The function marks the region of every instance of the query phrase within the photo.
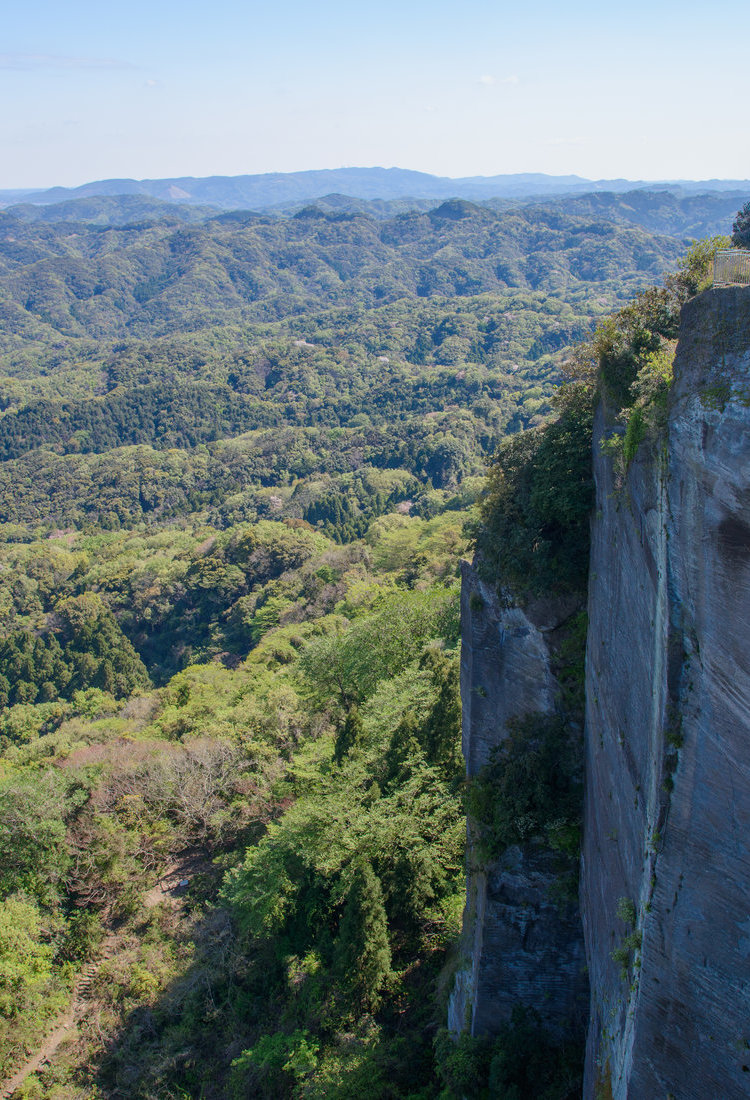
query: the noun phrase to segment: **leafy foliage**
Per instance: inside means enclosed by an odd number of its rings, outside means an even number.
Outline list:
[[[53,907],[59,896],[59,889],[69,868],[70,856],[67,849],[65,820],[74,806],[61,776],[50,770],[43,774],[23,773],[5,777],[0,784],[0,894],[5,897],[19,893],[32,897]]]
[[[203,636],[243,646],[247,660],[190,664],[155,692],[142,683],[126,704],[96,687],[45,703],[17,702],[0,714],[6,755],[14,770],[6,777],[0,838],[7,847],[2,892],[36,892],[42,928],[57,928],[43,982],[26,975],[14,996],[43,1022],[64,997],[63,969],[92,950],[112,921],[133,929],[128,947],[104,967],[95,992],[113,1034],[137,1007],[149,1004],[157,1019],[148,1035],[129,1026],[96,1071],[105,1085],[126,1072],[146,1096],[159,1089],[165,1052],[192,1043],[202,1081],[216,1072],[217,1050],[201,1048],[208,1025],[191,971],[209,974],[216,1001],[211,1028],[235,1037],[240,1016],[243,1054],[231,1072],[237,1086],[275,1095],[300,1086],[343,1097],[360,1077],[377,1096],[376,1082],[416,1072],[431,1081],[432,986],[455,928],[461,894],[461,809],[456,774],[459,710],[455,658],[440,647],[457,639],[456,594],[450,562],[462,542],[460,512],[424,520],[404,514],[369,533],[367,545],[338,547],[304,523],[241,523],[220,531],[202,526],[147,533],[112,532],[6,544],[8,582],[1,603],[8,621],[35,637],[39,624],[63,638],[85,636],[93,651],[101,614],[128,629],[160,676],[168,658],[151,659],[143,634],[149,618],[194,644]],[[237,864],[246,845],[258,858],[257,895],[276,905],[288,880],[289,920],[265,932],[251,924],[243,895],[227,894],[223,909],[216,909],[216,870],[185,909],[185,921],[198,921],[190,949],[152,919],[144,933],[141,894],[186,845]],[[339,712],[318,648],[331,640],[362,710],[348,712],[356,733],[335,767],[334,738]],[[230,933],[232,950],[218,961],[198,930],[203,920],[231,920],[246,931]],[[159,1005],[159,997],[183,972],[191,992]],[[397,552],[390,542],[392,531],[413,532]],[[260,613],[277,600],[286,608],[263,623]],[[187,1067],[177,1075],[188,1090],[197,1086]],[[270,1049],[276,1041],[287,1051],[279,1061]],[[219,1070],[228,1090],[229,1062]]]
[[[526,843],[535,838],[544,838],[553,847],[577,853],[575,832],[580,826],[582,790],[582,768],[581,751],[562,719],[556,716],[530,715],[510,722],[508,737],[493,751],[490,761],[470,785],[468,809],[479,825],[481,841],[491,857],[498,857],[508,846]]]
[[[354,1015],[358,1016],[364,1011],[375,1011],[380,1006],[383,988],[391,977],[391,952],[388,934],[388,923],[380,882],[366,860],[354,869],[343,910],[334,955],[334,966],[339,974],[343,995],[351,1004]]]
[[[441,1095],[445,1100],[468,1096],[483,1100],[496,1097],[518,1100],[533,1097],[542,1100],[572,1100],[580,1095],[582,1086],[581,1050],[575,1042],[559,1042],[549,1035],[534,1012],[518,1005],[495,1039],[475,1039],[464,1033],[456,1044],[446,1032],[439,1033],[436,1044],[439,1071],[445,1087]]]
[[[601,396],[612,416],[624,424],[624,431],[616,430],[606,445],[622,456],[626,468],[646,435],[656,439],[664,426],[681,306],[708,284],[713,256],[727,241],[718,237],[695,244],[688,252],[677,273],[666,278],[664,287],[652,287],[637,294],[631,303],[599,324],[591,339],[575,349],[565,368],[570,380],[557,397],[557,419],[502,444],[491,467],[475,538],[485,574],[501,588],[506,587],[523,596],[584,589],[588,559],[588,516],[592,501],[591,461],[592,405]]]
[[[416,658],[431,637],[446,636],[455,643],[458,625],[455,593],[437,589],[425,592],[401,593],[391,596],[375,614],[348,624],[340,621],[331,633],[323,635],[308,647],[302,657],[301,665],[318,697],[335,698],[347,710],[353,702],[361,702],[371,695],[381,680],[398,675]],[[335,628],[345,626],[341,632]]]
[[[543,428],[514,437],[501,446],[490,472],[481,511],[482,521],[475,537],[485,573],[518,590],[534,593],[582,589],[588,570],[588,518],[592,500],[591,445],[592,415],[590,390],[582,384],[570,386],[563,399],[559,418]]]
[[[0,642],[0,706],[18,703],[48,702],[96,687],[120,699],[151,685],[143,664],[130,642],[124,636],[110,610],[95,595],[86,594],[60,601],[52,617],[57,628],[40,635],[24,629],[15,631]]]
[[[304,211],[297,218],[175,216],[134,203],[142,222],[114,218],[94,202],[89,224],[19,213],[0,216],[0,510],[0,902],[0,1058],[13,1065],[66,1000],[72,975],[108,933],[118,946],[92,979],[92,1019],[31,1090],[134,1096],[219,1095],[412,1097],[438,1094],[433,1039],[441,1017],[435,990],[459,923],[463,882],[456,560],[467,544],[462,531],[498,437],[513,434],[486,499],[509,507],[507,565],[540,585],[551,576],[573,586],[586,571],[567,536],[580,529],[590,477],[580,443],[590,416],[586,385],[572,386],[548,428],[560,364],[593,323],[676,255],[676,241],[547,209],[497,212],[464,203],[382,219]],[[564,845],[564,832],[546,814],[552,752],[539,730],[511,768],[528,797],[510,816]],[[492,1070],[505,1090],[528,1085],[521,1059]],[[189,884],[178,896],[161,894],[159,881],[179,867]],[[543,764],[541,788],[528,779],[535,752]]]
[[[739,211],[733,224],[732,245],[739,248],[750,248],[750,201],[745,203]]]
[[[65,989],[53,967],[55,949],[50,934],[54,926],[33,901],[21,894],[14,894],[5,898],[0,911],[0,1055],[3,1065],[9,1065],[22,1053],[24,1042],[33,1037],[33,1028],[45,1023],[65,1002]]]

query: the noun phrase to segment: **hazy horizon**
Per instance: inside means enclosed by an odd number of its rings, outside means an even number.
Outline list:
[[[134,0],[125,14],[82,0],[61,6],[42,0],[32,9],[7,13],[0,56],[0,86],[9,105],[0,122],[3,161],[0,189],[77,186],[93,180],[251,175],[323,169],[336,165],[409,165],[410,169],[453,178],[521,173],[574,174],[589,179],[678,180],[744,179],[750,176],[750,152],[744,139],[744,85],[750,6],[737,0],[718,0],[711,8],[665,0],[658,6],[637,0],[624,9],[603,10],[590,0],[559,6],[543,0],[522,7],[472,0],[459,12],[443,0],[356,10],[338,0],[313,8],[292,0],[276,7],[217,0],[209,12],[193,0],[168,0],[157,6]]]
[[[722,184],[747,183],[750,178],[717,177],[705,178],[637,178],[624,176],[592,178],[573,173],[514,172],[490,174],[448,173],[444,174],[430,173],[404,165],[374,165],[330,165],[319,168],[299,168],[281,172],[240,173],[228,174],[210,172],[203,175],[187,173],[165,176],[103,176],[85,179],[69,184],[63,184],[56,182],[15,187],[0,187],[0,193],[29,192],[44,192],[58,188],[73,191],[91,184],[121,181],[125,182],[146,183],[177,179],[192,179],[196,181],[215,178],[238,179],[249,177],[299,175],[309,172],[378,171],[414,172],[436,179],[461,181],[466,180],[486,180],[541,176],[547,179],[576,179],[594,185],[611,182],[632,183],[636,188],[652,184],[660,186],[685,183],[697,185],[717,183]]]

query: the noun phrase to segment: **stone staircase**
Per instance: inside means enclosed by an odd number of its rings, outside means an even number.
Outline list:
[[[29,1075],[49,1064],[60,1044],[75,1027],[77,1019],[85,1002],[89,999],[93,983],[101,964],[114,955],[117,944],[117,936],[111,935],[104,940],[96,957],[85,965],[75,981],[69,1007],[55,1019],[45,1036],[39,1051],[30,1057],[19,1067],[14,1076],[0,1083],[0,1100],[10,1100]]]

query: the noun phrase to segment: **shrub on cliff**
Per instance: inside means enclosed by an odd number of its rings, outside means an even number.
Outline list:
[[[581,381],[562,388],[558,401],[560,412],[558,419],[543,427],[515,436],[502,445],[489,473],[487,490],[481,506],[481,525],[476,533],[476,546],[481,555],[483,575],[522,594],[577,590],[585,587],[588,563],[588,518],[593,498],[591,463],[592,416],[591,389]]]
[[[536,1012],[517,1003],[509,1021],[503,1024],[497,1037],[473,1037],[466,1033],[461,1034],[457,1041],[444,1029],[439,1032],[434,1043],[439,1074],[445,1086],[438,1100],[456,1100],[461,1097],[471,1097],[477,1100],[490,1100],[501,1097],[505,1100],[524,1100],[532,1097],[536,1100],[573,1100],[581,1095],[582,1045],[574,1040],[559,1042],[547,1031]]]
[[[479,830],[480,842],[490,858],[496,858],[511,845],[524,843],[543,836],[551,847],[572,854],[577,853],[582,794],[580,748],[573,739],[564,721],[556,715],[532,714],[509,723],[509,736],[493,750],[489,761],[470,785],[467,798],[467,808]]]
[[[642,367],[649,358],[659,351],[662,341],[674,339],[677,335],[681,295],[675,294],[668,288],[651,288],[636,297],[632,303],[609,318],[597,329],[592,342],[595,355],[599,364],[599,383],[609,406],[618,409],[633,404],[632,387]]]
[[[624,426],[624,432],[617,430],[601,444],[612,455],[620,482],[644,439],[658,440],[666,425],[668,396],[673,377],[673,364],[681,311],[687,300],[711,286],[713,260],[717,251],[730,245],[729,238],[718,236],[697,242],[690,248],[677,272],[667,277],[663,288],[652,287],[641,293],[626,307],[610,317],[598,327],[590,342],[577,348],[569,363],[567,372],[574,377],[584,378],[603,396],[610,418]]]
[[[610,317],[598,327],[588,347],[589,358],[598,364],[597,381],[609,407],[615,410],[629,408],[637,401],[638,393],[635,387],[640,373],[650,360],[677,337],[682,306],[692,297],[710,286],[713,259],[718,250],[729,246],[729,237],[718,236],[696,242],[688,251],[677,272],[667,277],[663,287],[652,287],[638,294],[630,304]]]
[[[625,424],[624,451],[629,460],[646,434],[658,431],[664,424],[674,348],[682,305],[710,284],[712,260],[717,250],[730,244],[727,237],[715,237],[694,243],[676,273],[667,277],[664,287],[652,287],[638,294],[630,304],[604,321],[589,340],[575,347],[564,369],[570,381],[559,389],[556,400],[558,418],[547,425],[513,436],[501,445],[489,474],[475,537],[484,577],[519,597],[585,589],[587,575],[589,542],[588,519],[593,497],[591,470],[592,408],[597,394],[602,395],[614,418]],[[623,434],[613,436],[613,445],[623,454]]]

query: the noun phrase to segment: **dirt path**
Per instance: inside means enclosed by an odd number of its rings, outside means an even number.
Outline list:
[[[27,1077],[50,1061],[63,1041],[71,1034],[75,1032],[77,1021],[83,1014],[87,1005],[92,982],[100,965],[114,954],[121,939],[117,934],[110,934],[103,941],[95,959],[86,964],[76,980],[69,1007],[56,1018],[39,1051],[33,1055],[21,1066],[13,1077],[0,1086],[0,1100],[9,1100]]]
[[[14,1077],[7,1081],[0,1092],[0,1100],[9,1100],[28,1076],[50,1061],[60,1045],[68,1035],[75,1027],[75,1001],[67,1012],[57,1020],[55,1028],[47,1037],[41,1050],[27,1061]]]
[[[143,904],[146,909],[151,908],[161,903],[167,904],[172,908],[178,908],[187,890],[189,882],[193,875],[209,867],[210,863],[204,853],[191,851],[183,854],[178,860],[172,862],[165,870],[161,878],[153,888],[143,895]]]
[[[76,1032],[77,1022],[84,1014],[89,1003],[92,982],[100,966],[115,953],[121,941],[121,936],[112,932],[103,941],[95,959],[86,964],[75,983],[69,1007],[55,1019],[38,1052],[32,1055],[17,1071],[13,1077],[0,1084],[0,1100],[9,1100],[20,1087],[28,1076],[50,1062],[61,1044],[72,1034]],[[169,865],[156,885],[143,895],[142,903],[144,908],[151,909],[162,902],[174,909],[179,908],[191,876],[207,865],[206,857],[201,853],[189,852]]]

